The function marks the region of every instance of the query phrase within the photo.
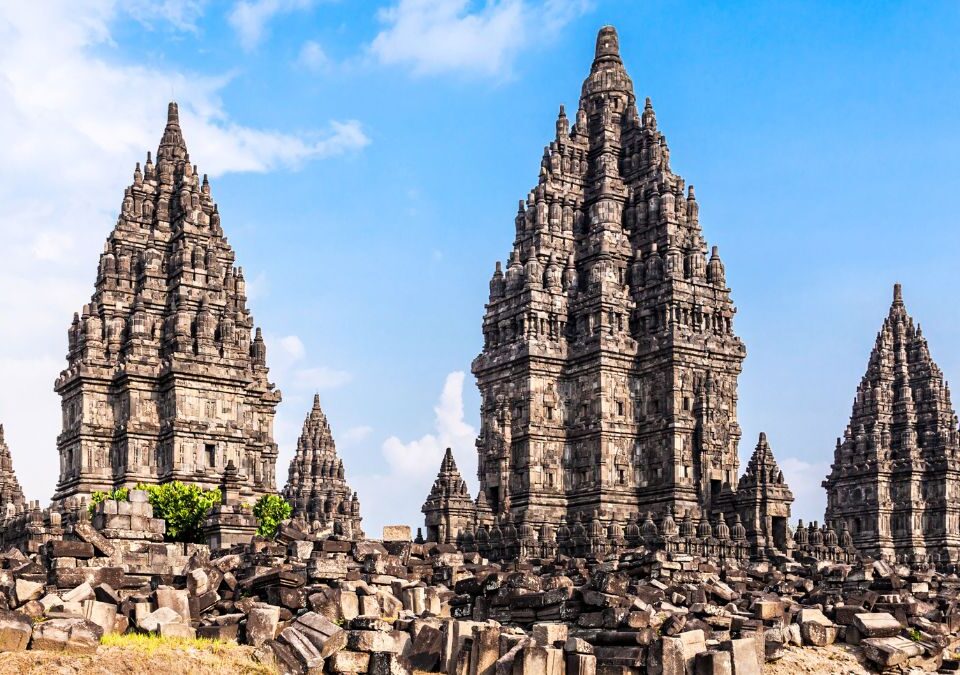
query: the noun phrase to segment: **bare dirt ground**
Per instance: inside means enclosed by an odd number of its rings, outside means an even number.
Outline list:
[[[232,646],[213,649],[197,648],[167,647],[145,650],[134,647],[120,647],[102,646],[96,654],[84,655],[33,650],[0,655],[0,675],[89,675],[165,675],[169,674],[214,675],[240,674],[245,675],[275,675],[274,671],[253,660],[253,647]]]
[[[824,648],[801,647],[792,647],[786,651],[784,657],[777,661],[765,664],[763,671],[765,675],[803,675],[813,673],[821,675],[859,675],[873,672],[865,666],[859,649],[843,644],[835,644]]]

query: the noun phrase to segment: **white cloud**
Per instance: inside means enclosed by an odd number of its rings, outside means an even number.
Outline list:
[[[310,40],[304,43],[300,51],[298,58],[298,63],[302,66],[310,70],[317,71],[325,70],[331,66],[331,60],[321,45],[315,41]]]
[[[162,21],[177,30],[191,26],[200,3],[170,2],[159,4],[138,3],[131,5],[114,0],[51,0],[41,3],[7,3],[0,17],[0,135],[5,141],[0,160],[0,333],[3,337],[0,379],[7,393],[0,398],[0,412],[23,485],[29,497],[47,501],[56,481],[55,435],[61,424],[59,406],[51,385],[65,363],[66,331],[72,316],[91,295],[98,253],[116,218],[125,186],[131,181],[134,163],[156,148],[165,121],[167,101],[172,90],[180,101],[181,123],[193,159],[211,176],[235,171],[267,171],[354,150],[368,142],[357,122],[333,122],[323,132],[300,136],[243,126],[228,115],[220,95],[231,79],[186,72],[170,67],[149,67],[128,59],[113,40],[111,31],[120,19]],[[42,458],[26,464],[23,457]]]
[[[290,355],[295,361],[303,358],[305,354],[305,348],[303,343],[297,335],[285,336],[287,337],[280,338],[279,343],[282,349]]]
[[[373,428],[365,425],[353,427],[346,429],[336,441],[342,445],[349,445],[357,443],[367,439],[373,433]]]
[[[382,525],[399,523],[416,526],[422,523],[422,516],[419,510],[440,467],[445,448],[451,447],[461,473],[470,485],[471,493],[476,495],[476,450],[474,446],[477,431],[464,420],[463,394],[465,372],[457,371],[447,375],[439,398],[434,408],[433,429],[419,438],[405,442],[396,436],[391,436],[382,443],[383,461],[364,471],[364,467],[351,467],[350,481],[360,495],[366,532],[371,536],[378,536]]]
[[[500,76],[509,74],[514,59],[521,50],[554,37],[559,30],[590,7],[588,0],[489,0],[476,9],[470,0],[399,0],[395,5],[381,10],[377,17],[385,26],[370,45],[370,52],[383,64],[409,66],[415,74],[424,75],[452,72],[462,72],[485,76]]]
[[[463,453],[473,446],[476,435],[474,428],[465,422],[462,396],[465,374],[461,370],[449,374],[446,378],[440,398],[434,409],[435,415],[435,430],[417,439],[405,443],[395,436],[389,437],[383,444],[383,453],[393,473],[407,477],[433,478],[440,464],[446,447],[450,447]]]
[[[149,27],[156,21],[167,23],[179,30],[195,32],[197,29],[196,22],[202,16],[206,0],[125,0],[124,10],[138,21]]]
[[[248,51],[257,47],[265,36],[268,24],[276,15],[307,9],[313,4],[313,0],[242,0],[237,2],[228,16],[228,21],[236,32],[243,48]]]

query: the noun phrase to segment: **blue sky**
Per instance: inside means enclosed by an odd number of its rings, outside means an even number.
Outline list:
[[[98,252],[114,221],[135,162],[157,147],[169,98],[180,101],[185,138],[200,171],[209,171],[225,229],[252,288],[251,308],[268,337],[273,378],[285,394],[277,418],[281,480],[314,391],[319,390],[371,534],[387,522],[421,523],[419,508],[449,443],[475,494],[473,439],[478,420],[478,396],[468,367],[481,346],[481,319],[492,264],[510,251],[516,203],[534,184],[560,102],[574,110],[600,25],[614,23],[638,96],[651,96],[677,172],[696,186],[705,236],[721,250],[738,312],[735,327],[749,349],[739,390],[744,462],[764,429],[797,497],[795,515],[821,520],[824,500],[820,486],[896,280],[948,378],[960,375],[960,322],[956,320],[958,228],[953,202],[960,191],[960,7],[955,3],[780,3],[517,0],[383,0],[372,2],[289,0],[119,2],[90,0],[52,9],[44,3],[0,10],[0,137],[7,139],[0,169],[0,355],[0,416],[27,496],[47,502],[56,480],[59,404],[51,385],[63,364],[69,319],[91,293]]]

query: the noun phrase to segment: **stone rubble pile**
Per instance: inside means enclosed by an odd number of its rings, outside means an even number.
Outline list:
[[[291,522],[282,525],[275,541],[260,540],[211,553],[207,546],[156,542],[156,526],[144,502],[103,502],[91,522],[77,522],[66,539],[49,541],[31,556],[13,549],[0,555],[0,651],[32,649],[95,651],[103,634],[131,631],[183,638],[202,637],[256,646],[258,658],[283,673],[381,673],[444,672],[452,675],[642,673],[671,675],[760,673],[765,662],[780,658],[787,649],[843,642],[858,646],[877,669],[960,670],[960,663],[950,658],[959,644],[958,577],[877,562],[853,565],[830,562],[710,562],[686,553],[627,549],[601,558],[558,557],[499,564],[447,544],[411,542],[408,528],[393,528],[382,542],[316,538]],[[139,518],[140,538],[116,517]]]

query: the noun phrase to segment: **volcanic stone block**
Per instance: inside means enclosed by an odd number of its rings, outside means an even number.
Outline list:
[[[117,607],[115,604],[102,602],[90,599],[84,602],[83,605],[84,618],[100,626],[104,634],[112,633],[114,629],[117,613]]]
[[[758,650],[755,638],[751,637],[731,640],[723,643],[723,649],[731,654],[732,675],[762,675],[762,663]]]
[[[482,626],[473,628],[473,640],[471,658],[471,675],[494,675],[497,661],[500,655],[499,647],[501,630],[499,626]]]
[[[80,653],[95,653],[98,648],[100,639],[103,634],[101,627],[80,617],[69,619],[51,619],[34,626],[31,644],[32,648],[51,651],[70,651]]]
[[[383,542],[408,542],[412,540],[411,531],[410,526],[404,525],[387,525],[383,527],[382,538]]]
[[[900,634],[902,627],[897,619],[890,614],[885,612],[878,612],[874,613],[859,613],[854,616],[853,624],[863,638],[874,638],[893,637]]]
[[[33,626],[29,618],[22,613],[5,610],[0,610],[0,652],[19,651],[26,649],[31,637]]]
[[[275,638],[280,617],[280,608],[269,606],[259,606],[251,609],[247,615],[246,630],[246,643],[258,647],[266,642]]]
[[[278,640],[289,647],[291,652],[304,669],[308,671],[316,670],[317,673],[322,671],[324,660],[316,646],[301,633],[296,627],[291,626],[284,629],[280,634]]]
[[[348,651],[344,650],[336,653],[327,661],[327,666],[331,672],[336,673],[350,674],[361,673],[367,673],[370,662],[370,653]]]
[[[347,632],[323,616],[314,612],[307,612],[296,619],[294,626],[312,642],[324,659],[345,647],[347,642]]]
[[[733,672],[731,662],[731,654],[728,652],[710,650],[696,654],[695,661],[695,667],[694,671],[695,675],[731,675]]]
[[[156,602],[158,608],[170,608],[179,614],[182,618],[184,624],[189,624],[191,620],[190,604],[188,591],[184,589],[176,589],[164,587],[160,587],[155,590]]]

